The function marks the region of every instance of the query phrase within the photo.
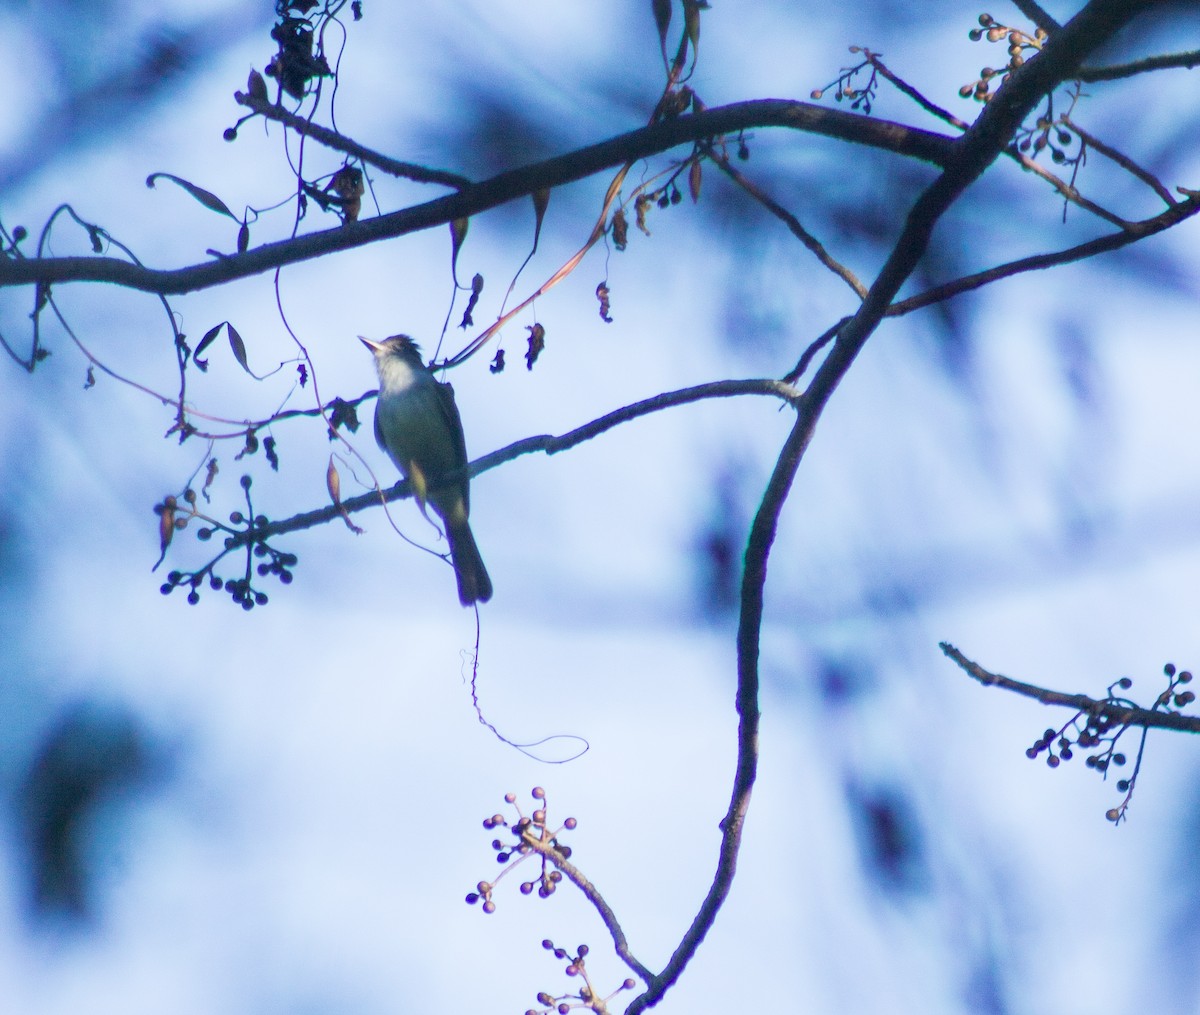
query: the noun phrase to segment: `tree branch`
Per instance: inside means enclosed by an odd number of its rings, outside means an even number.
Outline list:
[[[901,316],[995,281],[1028,271],[1044,269],[1088,258],[1099,254],[1118,249],[1168,228],[1200,212],[1200,193],[1175,204],[1166,211],[1149,219],[1127,224],[1127,228],[1056,252],[1034,255],[1013,261],[936,286],[924,292],[892,304],[884,314],[888,317]]]
[[[867,289],[854,273],[830,255],[823,245],[812,234],[808,232],[796,217],[731,164],[726,156],[710,151],[710,156],[716,165],[752,197],[783,222],[789,229],[820,262],[834,274],[840,278],[861,298],[865,297]]]
[[[0,258],[0,287],[75,281],[109,282],[137,290],[167,295],[197,291],[325,255],[443,225],[482,212],[521,197],[586,178],[598,172],[669,150],[677,145],[757,127],[785,127],[870,146],[943,166],[953,147],[953,139],[940,134],[799,101],[768,99],[737,103],[663,121],[560,156],[503,173],[449,195],[391,213],[268,244],[213,261],[177,269],[153,269],[111,257]]]
[[[1084,82],[1094,82],[1119,79],[1157,70],[1175,68],[1191,69],[1200,64],[1200,49],[1180,53],[1152,56],[1124,64],[1099,67],[1084,67],[1079,70],[1077,77]]]
[[[774,379],[747,379],[711,382],[661,394],[624,406],[560,436],[540,435],[525,438],[481,457],[470,464],[467,473],[473,477],[525,454],[539,452],[556,454],[593,438],[621,424],[656,411],[701,400],[752,394],[773,396],[793,404],[799,394],[790,384]],[[401,480],[388,489],[373,491],[321,508],[239,532],[232,537],[231,549],[249,542],[259,542],[281,535],[310,528],[364,509],[411,496],[411,488],[407,480]],[[444,476],[444,484],[449,485],[462,477],[458,472]]]
[[[393,176],[420,182],[440,184],[460,190],[472,185],[472,180],[461,175],[394,159],[373,150],[337,132],[298,115],[280,105],[240,92],[235,92],[235,101],[265,118],[278,122],[301,135],[310,137],[321,145],[348,155]]]
[[[1133,726],[1145,728],[1160,728],[1192,733],[1200,733],[1200,716],[1189,716],[1115,703],[1110,700],[1096,699],[1084,694],[1071,694],[1047,689],[988,671],[966,657],[954,645],[940,641],[939,646],[945,655],[953,661],[969,675],[985,686],[996,686],[1033,699],[1045,705],[1067,707],[1094,717],[1107,719],[1113,726]]]
[[[723,833],[715,879],[696,916],[665,969],[627,1009],[627,1015],[635,1015],[659,1001],[695,953],[728,894],[735,871],[742,829],[756,772],[758,742],[757,663],[767,558],[781,509],[824,406],[883,317],[895,295],[923,255],[938,219],[1005,149],[1018,127],[1046,93],[1072,74],[1086,54],[1121,28],[1141,7],[1124,0],[1094,0],[1052,38],[1042,51],[1013,73],[957,144],[944,173],[916,200],[896,245],[857,313],[839,331],[834,345],[797,405],[797,419],[781,453],[752,528],[745,559],[738,636],[738,761],[731,804],[721,825]]]
[[[737,641],[737,674],[736,707],[740,718],[737,739],[737,762],[729,808],[720,825],[722,837],[714,880],[693,921],[664,969],[649,982],[648,989],[628,1006],[625,1015],[635,1015],[658,1002],[683,971],[711,927],[730,890],[735,875],[744,824],[757,771],[760,712],[758,702],[758,662],[768,557],[776,534],[779,517],[815,427],[815,419],[802,403],[796,420],[781,451],[751,528],[744,561]]]
[[[653,973],[633,955],[629,948],[627,939],[614,912],[592,882],[550,842],[545,842],[531,831],[522,834],[522,839],[533,851],[546,858],[568,878],[583,894],[597,911],[613,940],[616,953],[642,980],[648,983],[653,979]]]

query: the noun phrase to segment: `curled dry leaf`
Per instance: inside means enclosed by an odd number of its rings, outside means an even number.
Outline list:
[[[599,313],[601,318],[607,323],[612,323],[613,319],[610,315],[610,291],[606,283],[602,281],[596,288],[596,295],[599,301]]]
[[[529,333],[528,340],[528,348],[526,354],[527,369],[532,370],[534,364],[545,346],[545,329],[540,323],[525,327]]]
[[[613,216],[612,223],[612,235],[614,245],[618,251],[623,251],[626,249],[628,240],[628,224],[624,212],[622,208],[618,208]]]

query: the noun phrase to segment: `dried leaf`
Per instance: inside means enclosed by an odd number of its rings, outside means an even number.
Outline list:
[[[664,61],[666,60],[666,38],[672,15],[673,0],[652,0],[652,11],[660,41],[660,45],[663,53]]]
[[[148,176],[146,181],[147,187],[154,188],[156,180],[162,178],[168,179],[184,189],[203,205],[211,210],[225,215],[236,221],[239,221],[220,198],[208,191],[172,174],[159,172]]]
[[[599,312],[601,318],[607,323],[612,323],[613,319],[610,315],[610,291],[605,281],[601,282],[596,289],[596,295],[600,303]]]
[[[699,158],[693,160],[689,172],[688,180],[689,192],[693,203],[698,202],[701,190],[702,174],[702,164]]]
[[[274,436],[267,436],[263,442],[263,447],[264,453],[272,469],[277,472],[279,471],[279,461],[276,449],[276,442]]]
[[[489,370],[494,374],[502,372],[505,367],[505,354],[503,348],[498,348],[492,362],[489,366]]]
[[[159,519],[160,551],[164,553],[170,544],[175,530],[176,509],[177,503],[175,497],[167,497],[162,505],[158,506],[157,511]]]
[[[469,225],[469,218],[454,219],[450,224],[452,240],[452,278],[456,286],[458,285],[456,272],[458,256],[466,237]]]
[[[248,248],[249,240],[249,230],[248,223],[243,222],[239,229],[237,241],[237,249],[238,253],[245,253]]]
[[[544,188],[534,192],[532,196],[535,212],[535,233],[532,252],[536,252],[543,221],[550,197],[550,188]]]
[[[246,432],[246,439],[244,447],[235,457],[235,461],[240,461],[245,457],[256,453],[259,448],[259,441],[254,430],[252,429]]]
[[[526,326],[526,330],[529,332],[528,347],[526,354],[527,369],[532,370],[535,362],[545,347],[545,329],[539,322],[531,326]]]
[[[265,102],[269,101],[268,91],[263,77],[256,69],[252,69],[248,77],[247,88],[249,95],[253,98]]]
[[[206,469],[206,478],[200,493],[204,496],[206,502],[211,502],[208,491],[215,480],[219,470],[217,458],[213,457],[208,461]]]
[[[331,431],[336,431],[339,427],[344,426],[352,433],[356,432],[360,424],[355,406],[336,396],[329,406],[329,416]],[[330,439],[334,438],[334,433],[330,432]]]
[[[484,285],[484,279],[481,273],[476,273],[473,277],[471,287],[471,294],[460,324],[460,328],[465,329],[474,325],[472,314],[476,306]]]
[[[340,509],[341,508],[340,487],[340,475],[337,469],[333,458],[331,457],[328,464],[326,477],[327,487],[332,503]]]
[[[624,251],[627,246],[628,235],[627,237],[628,224],[622,208],[618,208],[613,216],[612,223],[612,235],[614,245],[618,251]]]
[[[646,225],[646,214],[652,203],[651,199],[647,194],[643,193],[635,199],[635,223],[639,229],[647,236],[652,235]]]
[[[326,476],[327,488],[332,502],[349,528],[356,534],[362,534],[363,530],[353,522],[348,512],[341,502],[340,493],[340,476],[333,457],[331,454]]]
[[[208,361],[200,357],[204,353],[215,339],[227,322],[222,322],[205,333],[193,354],[193,360],[198,368],[202,371],[206,371],[208,367]]]
[[[248,366],[247,354],[244,342],[239,334],[232,324],[227,323],[230,346],[237,361],[244,371],[253,376],[255,376]]]

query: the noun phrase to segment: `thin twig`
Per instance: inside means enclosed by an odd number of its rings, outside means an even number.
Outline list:
[[[940,641],[939,646],[945,655],[972,677],[985,686],[996,686],[1033,699],[1045,705],[1067,707],[1097,718],[1102,717],[1114,725],[1160,728],[1200,734],[1200,716],[1187,716],[1172,712],[1164,712],[1116,703],[1110,700],[1096,699],[1084,694],[1072,694],[1049,689],[990,672],[968,658],[954,646]]]
[[[27,259],[0,258],[0,287],[73,281],[111,282],[133,289],[169,295],[209,288],[291,264],[448,224],[548,188],[564,185],[683,144],[754,128],[776,126],[833,137],[944,166],[956,141],[944,135],[798,101],[767,99],[732,104],[661,121],[578,150],[506,172],[449,195],[383,215],[352,222],[174,270],[151,269],[115,258],[82,256]]]
[[[787,225],[789,229],[822,264],[842,280],[862,299],[866,296],[867,288],[854,273],[830,255],[820,241],[807,231],[797,218],[730,163],[727,157],[711,150],[709,154],[715,164],[751,196]]]
[[[1040,177],[1054,187],[1063,198],[1111,223],[1124,226],[1125,220],[1087,198],[1070,183],[1065,181],[1012,144],[1006,149],[1004,154],[1016,161],[1025,169]],[[950,125],[964,131],[969,128],[969,124],[949,111],[932,102],[888,68],[877,54],[865,50],[865,57],[872,67],[881,75],[928,112]]]
[[[1061,25],[1034,0],[1012,0],[1015,6],[1031,21],[1038,27],[1051,34],[1061,29]]]
[[[1080,81],[1094,82],[1119,79],[1162,69],[1182,68],[1191,69],[1200,64],[1200,49],[1172,54],[1165,54],[1147,57],[1139,60],[1123,64],[1098,67],[1081,67],[1076,75]]]
[[[1062,124],[1070,129],[1090,147],[1126,170],[1151,188],[1168,206],[1176,204],[1174,196],[1158,179],[1130,158],[1077,125],[1065,114],[1061,119]]]
[[[302,136],[306,136],[326,147],[349,155],[390,175],[419,182],[440,184],[459,190],[471,186],[472,182],[469,178],[453,173],[395,159],[375,151],[337,132],[291,112],[282,106],[246,93],[235,92],[235,100],[241,105],[266,118],[280,123]]]
[[[1071,183],[1065,181],[1032,158],[1024,153],[1014,144],[1010,146],[1005,153],[1019,163],[1025,169],[1051,184],[1065,200],[1075,204],[1087,211],[1112,224],[1124,227],[1128,225],[1127,221],[1087,198]]]
[[[523,842],[540,855],[546,858],[570,880],[584,895],[597,911],[612,937],[617,955],[644,981],[649,983],[655,974],[631,953],[626,937],[615,914],[591,881],[556,848],[527,830],[522,836]]]
[[[898,317],[998,280],[1029,271],[1045,269],[1077,261],[1120,248],[1171,227],[1200,212],[1200,193],[1175,204],[1159,215],[1145,220],[1129,223],[1125,229],[1060,251],[1029,256],[951,281],[892,304],[885,313],[886,317]]]

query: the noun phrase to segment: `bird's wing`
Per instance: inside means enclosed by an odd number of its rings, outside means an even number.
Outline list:
[[[465,444],[465,437],[460,415],[455,399],[452,385],[446,382],[437,382],[439,408],[454,442],[454,454],[455,468],[465,468],[468,461]],[[469,479],[464,476],[460,483],[464,507],[469,511]]]

